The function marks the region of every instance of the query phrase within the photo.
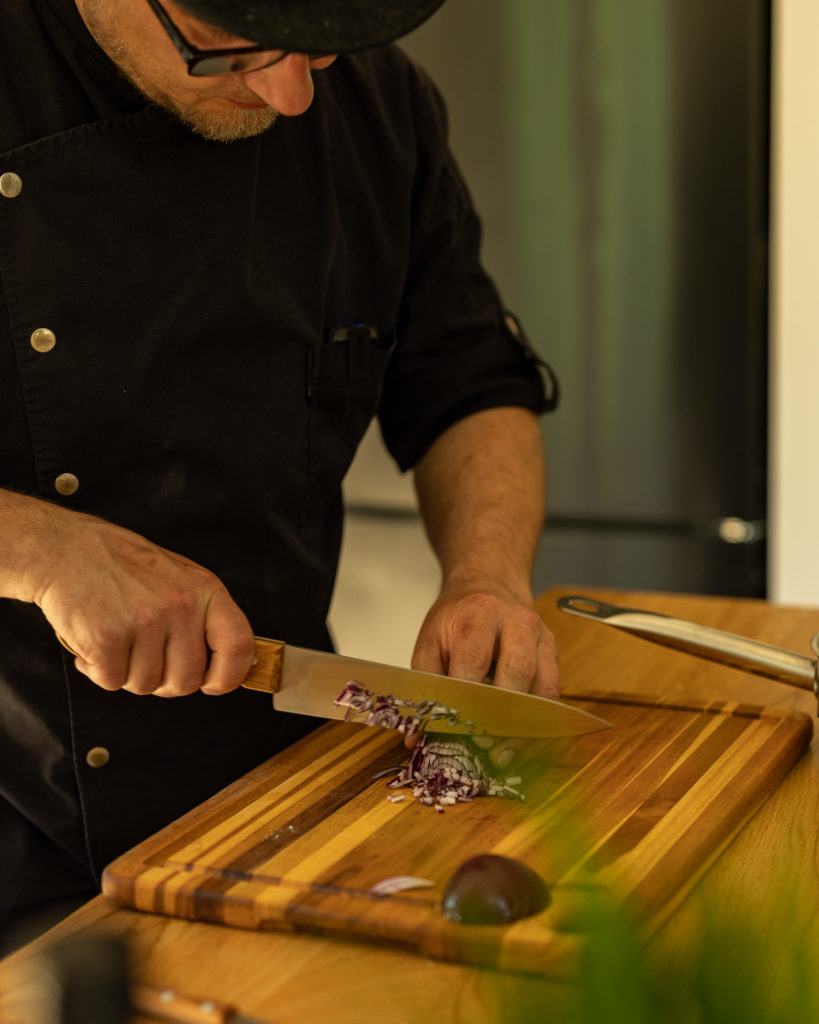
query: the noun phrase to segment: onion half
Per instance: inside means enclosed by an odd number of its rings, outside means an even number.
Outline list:
[[[537,913],[549,906],[551,899],[549,888],[538,874],[522,862],[493,854],[484,854],[469,858],[455,871],[444,889],[443,906],[445,917],[453,922],[468,924],[506,924]]]

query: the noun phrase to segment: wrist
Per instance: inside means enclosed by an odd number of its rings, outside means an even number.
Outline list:
[[[6,490],[0,490],[0,596],[37,604],[38,595],[45,589],[51,568],[65,546],[65,534],[73,513],[41,499]]]
[[[512,574],[473,567],[459,567],[444,575],[440,591],[442,595],[457,593],[479,593],[500,594],[521,604],[534,607],[534,598],[530,580],[526,574]]]

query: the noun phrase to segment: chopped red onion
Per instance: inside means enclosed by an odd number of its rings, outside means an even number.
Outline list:
[[[461,802],[471,802],[477,796],[500,796],[523,799],[523,794],[509,784],[513,779],[502,781],[491,776],[480,755],[464,740],[452,737],[423,733],[406,766],[394,770],[398,774],[387,784],[389,788],[411,788],[413,796],[424,804],[434,806],[438,813],[443,813],[446,806]],[[380,772],[379,777],[387,773]]]
[[[335,705],[349,708],[344,719],[349,722],[351,714],[368,714],[365,724],[396,729],[402,733],[413,734],[428,727],[430,723],[445,721],[448,726],[458,725],[461,721],[460,715],[457,709],[447,707],[432,700],[413,701],[388,695],[377,695],[361,686],[358,682],[352,680],[347,683],[344,690],[334,702]]]
[[[463,739],[449,735],[434,734],[427,731],[429,724],[443,720],[451,727],[461,723],[459,711],[430,700],[416,702],[387,695],[376,695],[351,679],[334,703],[347,709],[345,722],[354,714],[368,715],[365,724],[396,729],[405,734],[422,733],[406,765],[380,771],[373,778],[379,778],[392,773],[395,777],[387,785],[391,788],[411,787],[413,796],[425,805],[434,806],[437,813],[444,813],[445,807],[460,802],[469,802],[478,796],[501,796],[525,799],[515,787],[521,780],[516,776],[500,780],[491,776],[480,754]],[[473,737],[481,749],[494,741],[489,737]]]

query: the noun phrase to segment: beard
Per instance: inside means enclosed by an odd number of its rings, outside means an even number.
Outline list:
[[[278,117],[278,112],[272,107],[249,110],[236,109],[213,112],[186,106],[146,79],[135,64],[126,48],[103,12],[105,0],[88,0],[81,9],[81,14],[94,38],[115,65],[122,76],[153,104],[168,112],[189,129],[208,140],[227,143],[259,135],[271,128]]]
[[[238,109],[221,113],[208,113],[180,105],[169,96],[158,90],[153,90],[153,95],[131,77],[127,76],[132,83],[153,103],[170,113],[188,128],[208,140],[226,143],[248,138],[261,134],[271,128],[278,116],[277,111],[270,107],[264,109],[243,111]]]

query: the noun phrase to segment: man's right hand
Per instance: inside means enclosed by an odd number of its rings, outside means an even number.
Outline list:
[[[103,689],[169,697],[185,695],[200,689],[213,695],[234,690],[249,673],[253,656],[253,636],[249,623],[218,578],[202,566],[154,544],[135,533],[93,517],[34,499],[3,492],[0,511],[23,512],[26,526],[16,519],[17,537],[25,529],[29,559],[12,586],[3,586],[3,594],[37,603],[56,632],[76,654],[75,667]]]

